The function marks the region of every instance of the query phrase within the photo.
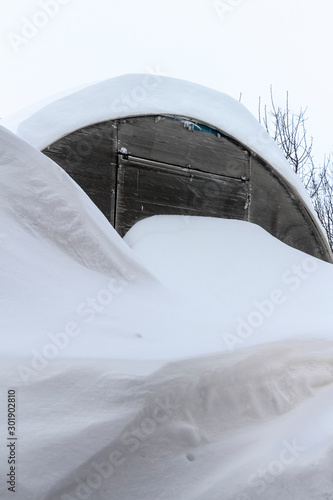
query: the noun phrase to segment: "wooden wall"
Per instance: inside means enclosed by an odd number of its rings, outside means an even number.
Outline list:
[[[117,124],[113,122],[103,122],[76,131],[60,139],[44,150],[43,153],[60,165],[88,195],[110,222],[114,225],[115,211],[115,201],[117,170],[118,161],[117,148]]]
[[[258,224],[285,243],[312,255],[331,262],[332,258],[328,245],[302,201],[289,185],[280,178],[272,168],[245,147],[231,138],[207,125],[177,116],[158,116],[148,115],[99,123],[76,131],[60,139],[43,151],[48,156],[58,163],[85,191],[122,236],[137,221],[154,214],[174,214],[207,216],[245,220]]]

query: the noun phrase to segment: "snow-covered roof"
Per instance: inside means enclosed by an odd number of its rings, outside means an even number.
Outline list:
[[[191,118],[207,124],[227,134],[242,143],[273,167],[284,180],[296,191],[307,207],[317,225],[326,239],[326,235],[313,208],[311,201],[301,181],[293,171],[276,144],[266,131],[245,106],[226,94],[183,80],[151,74],[130,74],[117,77],[82,88],[67,95],[50,99],[48,103],[38,105],[3,120],[2,124],[38,149],[42,150],[60,138],[76,130],[89,125],[112,119],[151,114],[173,114]]]

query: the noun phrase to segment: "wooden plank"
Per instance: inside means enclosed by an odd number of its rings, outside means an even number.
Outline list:
[[[166,166],[136,165],[130,161],[124,165],[119,166],[118,175],[117,207],[116,218],[116,229],[122,237],[130,227],[136,222],[150,216],[160,214],[197,215],[203,216],[218,217],[246,220],[248,216],[245,208],[248,192],[248,183],[239,180],[198,172],[185,171],[181,169],[171,170]]]
[[[113,225],[114,223],[114,208],[116,184],[117,152],[117,127],[114,122],[110,121],[89,126],[74,132],[60,139],[44,150],[43,153],[62,167],[87,194]]]
[[[248,177],[249,173],[248,166],[248,157],[246,149],[225,136],[216,136],[217,132],[201,124],[196,125],[193,130],[189,130],[185,123],[189,124],[187,119],[169,117],[165,116],[142,116],[119,121],[118,140],[118,151],[123,147],[127,149],[130,155],[160,162],[186,167],[190,164],[193,169],[237,178]]]

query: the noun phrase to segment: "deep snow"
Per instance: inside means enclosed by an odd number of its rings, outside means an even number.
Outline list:
[[[333,497],[332,460],[333,355],[331,302],[333,279],[333,266],[288,247],[254,224],[238,221],[178,216],[157,216],[137,223],[122,240],[78,186],[56,165],[31,146],[1,128],[0,184],[1,348],[1,406],[0,499],[14,498],[7,488],[7,390],[15,387],[17,395],[17,500],[62,500],[90,498],[96,500],[171,500],[328,499]]]

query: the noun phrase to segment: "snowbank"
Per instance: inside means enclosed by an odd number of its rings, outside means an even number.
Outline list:
[[[29,145],[1,127],[0,132],[0,139],[2,148],[0,157],[1,167],[1,210],[12,220],[8,223],[8,229],[13,225],[19,225],[29,233],[46,238],[62,249],[66,253],[88,268],[109,274],[110,273],[126,278],[130,272],[144,274],[144,270],[139,270],[137,264],[132,262],[133,256],[117,233],[85,194],[60,167]]]
[[[175,498],[182,500],[327,499],[333,494],[332,467],[333,356],[331,299],[333,280],[332,266],[284,245],[257,226],[241,221],[179,216],[156,216],[136,224],[122,240],[77,185],[55,164],[32,147],[5,130],[0,130],[1,149],[0,164],[0,229],[1,309],[0,384],[3,440],[0,455],[0,498],[12,499],[10,479],[15,484],[17,500],[103,500],[164,500]],[[16,441],[7,432],[7,390],[16,391]],[[10,470],[8,458],[15,456],[15,470]]]
[[[331,299],[332,293],[333,267],[300,251],[290,248],[258,226],[244,221],[182,216],[155,216],[137,223],[126,235],[124,239],[132,249],[139,261],[178,297],[178,303],[192,314],[204,317],[205,324],[218,332],[218,337],[227,348],[233,348],[294,338],[299,335],[303,337],[331,337],[332,325]],[[206,327],[203,336],[208,344],[209,335]],[[211,352],[220,350],[216,343]]]
[[[86,301],[90,291],[95,289],[95,295],[107,303],[124,288],[130,288],[146,281],[157,281],[136,262],[132,252],[86,195],[61,168],[38,151],[5,129],[1,128],[0,182],[1,190],[0,208],[1,224],[0,229],[1,300],[3,313],[0,318],[1,330],[4,334],[2,349],[3,354],[27,355],[37,340],[44,342],[51,330],[73,323],[78,315],[87,320],[101,307]]]
[[[253,500],[259,498],[288,500],[323,499],[332,492],[332,414],[333,342],[301,344],[288,342],[254,349],[239,350],[228,354],[194,358],[166,365],[150,375],[142,376],[114,371],[112,361],[53,363],[49,369],[40,373],[37,381],[25,387],[18,378],[16,367],[2,362],[1,383],[5,397],[5,388],[15,386],[19,398],[18,443],[18,487],[15,497],[24,500],[31,498],[38,500],[108,499],[117,500],[164,500],[172,498],[183,500]],[[11,498],[10,494],[2,486],[1,498]]]

